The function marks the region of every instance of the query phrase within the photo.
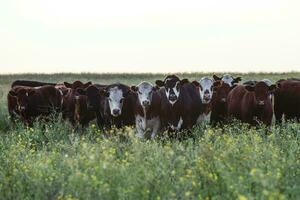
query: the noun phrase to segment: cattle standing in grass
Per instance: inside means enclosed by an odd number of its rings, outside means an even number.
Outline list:
[[[78,88],[77,91],[78,96],[75,97],[78,98],[81,96],[85,95],[86,97],[86,106],[88,111],[91,112],[95,113],[97,121],[97,124],[99,128],[103,128],[105,124],[104,123],[104,113],[105,97],[104,97],[101,95],[100,94],[101,90],[105,89],[106,85],[102,85],[96,84],[95,85],[91,85],[85,89],[81,88]]]
[[[202,105],[202,109],[199,116],[197,120],[197,123],[208,122],[210,121],[211,107],[211,101],[213,93],[213,88],[214,80],[208,77],[204,77],[197,81],[193,81],[193,84],[198,88]]]
[[[274,93],[274,109],[276,121],[278,123],[282,122],[283,115],[284,115],[286,120],[290,120],[295,119],[300,120],[300,81],[296,79],[289,79],[287,80],[281,80],[277,82],[277,88]]]
[[[241,77],[237,77],[235,78],[232,76],[228,74],[226,74],[221,77],[216,76],[218,75],[213,75],[214,80],[217,81],[223,81],[225,83],[229,84],[230,87],[237,84],[242,80]]]
[[[85,101],[85,98],[83,98],[77,97],[77,101],[76,98],[76,94],[77,96],[76,90],[79,88],[85,88],[92,84],[91,82],[85,83],[85,84],[80,81],[75,81],[74,83],[70,83],[66,82],[65,81],[63,85],[57,85],[55,86],[60,88],[58,89],[63,92],[64,96],[63,96],[62,117],[64,119],[68,119],[74,127],[77,123],[83,125],[81,126],[86,126],[87,121],[90,121],[86,119],[81,119],[83,118],[78,116],[81,113],[81,116],[89,116],[86,118],[90,118],[90,115],[95,115],[92,113],[87,113],[83,114],[82,112],[86,110],[85,108],[79,109],[80,104],[81,105],[85,105],[80,101]],[[81,122],[84,122],[84,124],[81,124]],[[81,112],[78,111],[83,111]]]
[[[200,113],[201,105],[201,101],[196,87],[186,79],[180,80],[177,76],[173,75],[169,75],[163,80],[157,80],[156,85],[162,88],[159,90],[161,98],[161,116],[162,126],[170,129],[174,131],[182,130],[187,129],[191,129],[194,124],[195,124]]]
[[[105,98],[104,105],[104,120],[105,125],[111,126],[114,125],[118,128],[119,128],[125,125],[134,125],[135,121],[134,112],[133,110],[134,102],[133,96],[130,87],[123,84],[118,83],[116,84],[109,85],[103,90],[101,90],[101,95]]]
[[[273,111],[271,99],[269,97],[270,93],[275,89],[275,85],[268,86],[265,82],[261,81],[254,86],[250,85],[243,86],[243,85],[236,86],[229,94],[227,98],[228,104],[228,116],[236,118],[252,125],[257,125],[259,121],[269,126],[270,126],[272,121]]]
[[[231,87],[226,83],[222,81],[216,81],[213,86],[213,92],[211,110],[210,122],[213,126],[214,125],[226,122],[227,120],[227,97],[232,88],[233,88],[236,86],[234,85]]]
[[[146,82],[143,82],[136,86],[132,86],[131,88],[136,94],[136,101],[134,107],[135,121],[137,132],[139,137],[144,138],[145,134],[149,131],[150,133],[150,137],[153,138],[155,137],[160,129],[161,124],[160,119],[160,102],[161,100],[159,95],[154,86],[150,83]]]
[[[9,91],[9,95],[15,98],[17,104],[17,108],[18,112],[21,117],[22,121],[32,126],[33,121],[38,117],[43,117],[45,120],[49,115],[58,113],[61,110],[62,98],[61,92],[53,86],[44,86],[36,88],[21,87],[17,89]]]

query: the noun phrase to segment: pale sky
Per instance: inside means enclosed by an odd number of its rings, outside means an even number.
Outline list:
[[[0,73],[42,72],[44,73],[61,72],[192,72],[233,71],[237,72],[260,71],[300,71],[300,0],[159,0],[16,0],[0,0]]]

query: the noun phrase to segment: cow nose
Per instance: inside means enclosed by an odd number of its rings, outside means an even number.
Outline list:
[[[151,103],[147,100],[146,100],[142,102],[143,106],[149,106],[150,104]]]
[[[174,94],[170,94],[169,96],[169,100],[173,101],[177,100],[177,96]]]
[[[264,101],[258,101],[258,105],[262,106],[266,104],[265,103]]]
[[[113,109],[113,115],[117,116],[120,115],[120,109]]]
[[[210,94],[204,94],[204,100],[209,101],[211,97],[210,98]]]

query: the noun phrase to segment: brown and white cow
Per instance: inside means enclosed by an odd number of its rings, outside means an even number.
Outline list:
[[[229,94],[227,98],[228,104],[228,115],[235,118],[252,125],[256,125],[260,122],[270,126],[272,121],[273,113],[272,103],[270,97],[270,93],[277,87],[274,85],[268,86],[264,81],[260,81],[253,85],[245,85],[247,86],[240,85],[236,86]]]
[[[163,127],[173,131],[177,131],[187,129],[191,129],[193,125],[195,125],[198,117],[200,113],[201,105],[201,101],[196,87],[186,79],[181,80],[175,75],[169,75],[163,80],[157,80],[156,85],[161,88],[159,91],[161,98],[161,119]]]
[[[135,96],[136,98],[134,107],[135,121],[136,128],[138,137],[143,138],[146,136],[149,131],[150,135],[151,139],[152,139],[156,136],[159,131],[161,127],[160,115],[160,111],[161,99],[157,91],[156,92],[157,88],[152,85],[151,83],[147,82],[142,82],[136,86],[132,86],[131,89],[135,92]]]
[[[230,87],[239,83],[242,79],[241,77],[233,77],[232,75],[226,74],[221,77],[217,76],[218,75],[213,75],[214,80],[217,81],[223,81],[225,83],[229,84]]]
[[[300,81],[296,79],[290,79],[286,80],[280,80],[275,84],[277,84],[277,88],[274,93],[274,109],[276,121],[278,123],[282,122],[283,115],[284,115],[286,120],[294,120],[292,119],[300,120]]]
[[[197,88],[199,90],[200,98],[202,106],[199,117],[197,119],[197,123],[208,122],[210,121],[211,107],[211,101],[213,94],[213,88],[214,80],[211,78],[207,77],[203,77],[199,81],[193,81],[193,83]]]

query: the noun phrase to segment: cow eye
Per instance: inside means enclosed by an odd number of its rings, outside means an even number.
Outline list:
[[[124,99],[125,98],[120,99],[120,103],[121,103],[125,100]]]
[[[138,91],[139,94],[142,94],[142,92]]]

